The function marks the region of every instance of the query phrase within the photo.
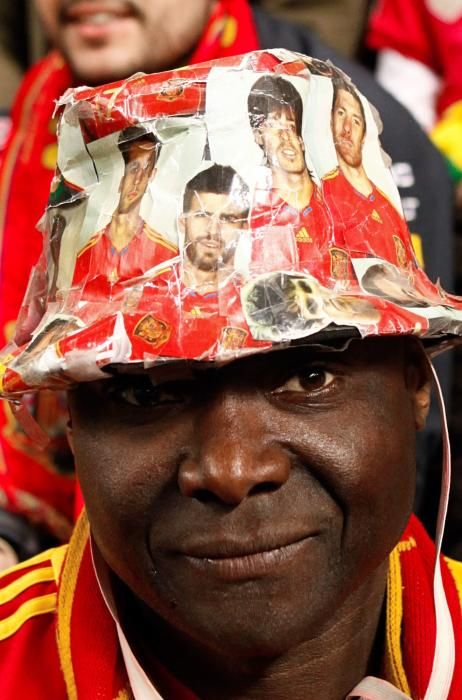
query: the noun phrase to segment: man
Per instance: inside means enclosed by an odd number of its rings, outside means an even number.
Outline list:
[[[318,699],[337,700],[365,697],[375,700],[425,697],[427,690],[440,700],[457,700],[462,692],[462,650],[461,565],[440,558],[412,511],[415,477],[415,434],[424,427],[430,400],[429,366],[423,343],[443,349],[449,336],[443,325],[437,335],[402,315],[391,304],[385,332],[375,324],[363,330],[373,337],[362,339],[345,305],[342,327],[332,312],[321,333],[307,329],[291,343],[291,326],[300,320],[296,312],[277,342],[259,341],[246,321],[245,299],[237,298],[247,342],[231,356],[221,343],[223,326],[234,312],[228,300],[217,307],[213,334],[207,316],[196,315],[193,332],[183,295],[186,287],[160,275],[135,279],[127,287],[144,292],[137,306],[122,308],[99,289],[99,316],[59,341],[61,365],[49,367],[34,386],[9,383],[21,363],[3,355],[0,362],[1,395],[9,399],[50,386],[63,369],[69,383],[70,439],[87,507],[68,546],[54,549],[3,574],[0,580],[0,698],[69,698],[196,700]],[[177,181],[165,182],[166,200],[182,201],[185,268],[232,271],[232,250],[248,239],[246,189],[230,166],[205,166],[198,148],[196,174],[183,193]],[[309,80],[303,60],[266,53],[267,75],[297,73],[300,80]],[[75,119],[75,109],[87,114],[107,96],[105,85],[85,98],[76,90],[62,119]],[[213,64],[237,81],[261,55]],[[180,166],[191,167],[191,142],[201,131],[196,124],[177,155]],[[154,328],[157,337],[150,350],[136,341],[137,323],[147,316],[142,343]],[[212,152],[229,112],[225,104],[216,125],[208,124]],[[162,105],[156,104],[140,121],[166,120]],[[234,279],[237,289],[259,280],[252,271]],[[128,95],[136,102],[136,80],[123,82]],[[434,562],[444,581],[433,594]],[[178,78],[188,85],[195,70],[184,68]],[[280,286],[281,299],[291,302],[293,288]],[[102,108],[97,119],[110,129],[113,123]],[[446,615],[443,626],[435,616],[435,603]],[[253,182],[258,168],[249,162],[246,170]],[[323,270],[322,263],[312,269],[316,285]],[[462,308],[462,299],[448,298],[450,308]],[[46,298],[47,313],[52,317],[55,301]],[[220,180],[215,186],[206,182],[212,173]],[[178,311],[174,323],[169,322],[172,306]],[[365,224],[365,239],[376,232]],[[101,176],[112,182],[111,171]],[[16,353],[28,352],[26,343]]]
[[[335,53],[308,31],[274,18],[243,0],[197,0],[185,4],[182,0],[148,0],[120,1],[35,0],[52,42],[61,49],[32,68],[23,83],[13,110],[13,126],[0,175],[0,229],[2,233],[0,328],[5,340],[11,337],[31,267],[39,254],[41,238],[35,232],[35,225],[42,213],[56,160],[55,123],[53,119],[54,102],[72,84],[89,84],[126,77],[135,71],[145,71],[238,54],[258,48],[282,47],[333,60],[353,77],[356,84],[363,87],[380,110],[387,127],[383,145],[398,162],[398,172],[415,230],[422,238],[424,256],[430,273],[434,278],[438,273],[447,285],[451,285],[450,222],[450,189],[445,180],[445,166],[408,114],[372,81],[368,73]],[[7,467],[0,469],[0,493],[7,508],[29,515],[24,498],[19,505],[16,493],[29,493],[29,475],[42,468],[43,454],[34,454],[32,444],[27,454],[19,453],[5,436],[5,427],[12,419],[6,408],[2,415],[2,450]],[[35,501],[52,502],[54,508],[61,509],[60,488],[40,490],[38,479],[33,495]],[[433,200],[428,197],[429,192],[436,193]],[[438,226],[439,236],[432,235]],[[48,474],[53,465],[47,465]]]
[[[302,135],[303,106],[301,97],[294,85],[282,77],[263,76],[253,84],[248,97],[248,114],[256,143],[261,147],[271,180],[269,195],[267,177],[257,185],[252,210],[254,225],[257,230],[253,243],[252,260],[256,265],[267,265],[271,259],[276,270],[281,264],[280,254],[286,249],[285,263],[292,263],[296,269],[309,269],[310,265],[318,262],[327,248],[330,237],[330,220],[320,190],[313,181],[306,163]],[[275,247],[279,254],[275,254]]]
[[[407,240],[406,229],[404,219],[387,198],[368,177],[363,162],[363,148],[366,136],[366,118],[364,108],[353,86],[342,78],[334,77],[331,125],[333,138],[338,161],[338,168],[324,177],[323,190],[328,206],[334,213],[344,234],[346,246],[359,255],[368,255],[383,254],[383,250],[370,246],[364,248],[361,230],[367,219],[377,230],[376,240],[387,247],[387,255],[400,267],[407,268],[414,255],[412,247]],[[385,233],[384,237],[379,235],[381,228]]]
[[[249,187],[232,167],[215,163],[197,173],[187,182],[182,200],[182,211],[178,221],[183,240],[180,259],[167,264],[152,277],[148,271],[141,298],[137,299],[140,280],[134,285],[133,302],[128,299],[128,304],[135,309],[126,325],[132,332],[131,341],[140,352],[158,351],[161,343],[163,352],[168,352],[172,357],[181,356],[182,346],[187,345],[199,356],[215,343],[218,334],[218,344],[223,351],[236,351],[242,346],[249,335],[240,310],[238,283],[241,277],[234,268],[236,248],[240,236],[247,231],[249,214]],[[182,340],[180,346],[176,345],[177,335],[174,330],[177,326],[182,328]],[[161,309],[160,314],[153,314],[152,308]]]
[[[108,296],[117,295],[121,283],[128,279],[141,275],[147,270],[175,256],[179,250],[169,240],[152,229],[143,219],[140,214],[141,202],[154,172],[160,149],[160,143],[153,133],[134,127],[126,130],[121,133],[118,145],[124,160],[124,172],[119,185],[119,201],[109,223],[104,229],[93,236],[77,255],[72,286],[82,286],[82,299],[91,300],[99,291],[102,285],[106,287]]]
[[[412,307],[427,306],[428,302],[420,293],[416,291],[410,280],[403,271],[398,268],[391,265],[380,262],[380,263],[370,265],[360,280],[361,286],[367,292],[379,296],[399,305]]]
[[[186,289],[204,296],[209,293],[217,295],[220,282],[226,282],[226,278],[232,275],[235,251],[239,234],[248,227],[249,205],[249,194],[248,187],[234,169],[229,166],[215,164],[195,175],[186,185],[183,203],[183,212],[180,217],[180,227],[184,236],[184,246],[182,258],[182,281]]]
[[[339,325],[346,323],[364,328],[380,322],[380,311],[370,300],[343,294],[337,295],[319,284],[317,279],[311,276],[284,272],[264,275],[248,284],[242,293],[242,302],[246,312],[246,317],[253,335],[261,339],[276,340],[284,339],[289,331],[294,339],[322,329],[333,321]]]

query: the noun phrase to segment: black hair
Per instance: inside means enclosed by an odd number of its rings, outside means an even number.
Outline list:
[[[120,132],[117,145],[123,157],[125,164],[129,163],[129,148],[135,143],[143,141],[152,143],[154,147],[153,150],[157,159],[162,144],[156,135],[142,126],[130,126]]]
[[[32,339],[24,350],[24,354],[27,354],[33,351],[36,346],[52,331],[56,330],[60,327],[65,328],[66,326],[70,326],[74,324],[77,329],[79,325],[69,318],[56,318],[47,325]]]
[[[366,133],[366,119],[364,107],[359,95],[352,84],[343,78],[338,76],[332,78],[333,91],[332,112],[333,115],[338,94],[340,90],[347,92],[353,97],[358,104],[363,121],[364,127],[364,133]]]
[[[183,211],[186,212],[190,209],[193,196],[197,192],[203,192],[215,194],[229,194],[236,191],[240,193],[245,203],[245,208],[247,212],[249,208],[249,189],[246,183],[236,171],[230,166],[226,166],[215,163],[208,168],[197,173],[186,185],[183,201]]]
[[[248,113],[251,127],[254,129],[258,128],[268,117],[269,113],[281,111],[283,109],[291,109],[294,115],[297,135],[301,136],[302,126],[303,106],[302,99],[299,93],[292,83],[279,76],[268,75],[264,75],[253,84],[248,96]]]

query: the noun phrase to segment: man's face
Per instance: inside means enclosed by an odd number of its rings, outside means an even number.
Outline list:
[[[127,77],[138,71],[155,72],[185,62],[184,58],[192,51],[202,32],[215,0],[195,0],[191,3],[180,0],[35,0],[46,30],[53,43],[62,51],[69,63],[77,81],[89,84],[99,84]]]
[[[288,108],[277,112],[271,112],[263,123],[255,132],[257,142],[263,149],[269,165],[273,169],[281,170],[287,173],[300,174],[307,170],[304,155],[304,145],[301,137],[297,132],[296,120],[292,110]]]
[[[422,427],[428,393],[423,364],[412,340],[357,340],[344,352],[321,352],[299,347],[244,359],[218,368],[200,370],[185,363],[180,369],[172,365],[83,385],[69,395],[75,457],[95,541],[107,563],[139,599],[166,622],[171,633],[215,651],[247,657],[271,657],[326,632],[347,614],[355,598],[360,606],[376,583],[385,584],[383,563],[401,535],[413,505],[416,427]]]
[[[365,125],[359,104],[355,97],[345,90],[339,90],[337,94],[332,114],[332,129],[335,147],[339,158],[352,167],[359,167],[362,163],[362,149],[365,133]]]
[[[425,298],[412,288],[408,279],[403,274],[400,278],[395,271],[391,270],[390,272],[380,272],[373,278],[374,286],[372,291],[379,296],[385,297],[397,303],[405,303],[420,302],[425,301]]]
[[[124,173],[120,185],[120,196],[118,210],[121,213],[126,213],[133,207],[139,203],[145,192],[154,168],[156,160],[156,148],[155,144],[149,141],[140,140],[128,147],[127,151],[128,159],[125,164]]]
[[[226,266],[232,261],[239,234],[247,225],[247,212],[241,203],[227,194],[218,194],[207,192],[197,192],[193,194],[189,211],[184,213],[182,218],[185,234],[185,247],[187,256],[190,261],[198,270],[207,271],[216,271],[220,265]]]

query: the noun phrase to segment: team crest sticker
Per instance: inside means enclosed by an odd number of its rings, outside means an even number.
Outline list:
[[[405,248],[403,243],[401,239],[397,236],[393,234],[393,239],[395,247],[396,254],[398,265],[401,267],[407,267],[407,257]]]
[[[348,278],[348,255],[346,251],[340,248],[333,247],[329,249],[330,259],[330,267],[331,277],[335,279],[344,280]]]
[[[133,335],[141,339],[155,347],[159,347],[167,342],[171,333],[171,326],[166,322],[155,317],[150,314],[148,314],[139,320],[134,329]]]
[[[226,327],[221,330],[220,345],[221,349],[225,351],[235,351],[240,349],[243,345],[248,334],[244,329],[236,327]]]

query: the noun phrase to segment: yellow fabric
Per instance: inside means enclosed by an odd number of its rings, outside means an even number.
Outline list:
[[[462,100],[454,103],[444,111],[443,115],[430,134],[432,140],[439,150],[460,170],[462,170]]]
[[[15,613],[4,620],[0,621],[0,642],[12,635],[30,618],[41,614],[54,612],[56,608],[57,596],[56,592],[46,595],[37,597],[27,601],[21,605]]]
[[[19,571],[23,569],[30,568],[37,564],[41,563],[46,561],[51,563],[52,557],[57,550],[53,548],[40,553],[32,558],[28,559],[1,573],[0,574],[0,581],[3,577],[7,576],[13,572]],[[66,546],[56,548],[59,549],[66,548]]]
[[[11,601],[16,597],[35,584],[40,583],[54,581],[54,572],[52,567],[42,567],[28,572],[4,588],[0,590],[0,605]]]
[[[58,651],[69,700],[77,700],[77,691],[71,653],[71,618],[74,593],[83,554],[89,535],[89,524],[84,511],[76,524],[69,546],[62,573],[58,606],[57,639]]]
[[[384,663],[386,679],[406,694],[410,696],[410,688],[404,668],[401,646],[401,632],[403,612],[401,567],[400,560],[400,552],[416,546],[415,540],[410,538],[399,543],[391,553],[389,559],[389,568],[387,586],[386,625],[386,630]]]
[[[420,235],[416,233],[411,233],[411,239],[413,248],[418,262],[420,266],[424,269],[425,267],[424,261],[423,250],[422,240]]]
[[[462,562],[456,561],[445,557],[445,560],[452,575],[457,591],[462,607]]]

